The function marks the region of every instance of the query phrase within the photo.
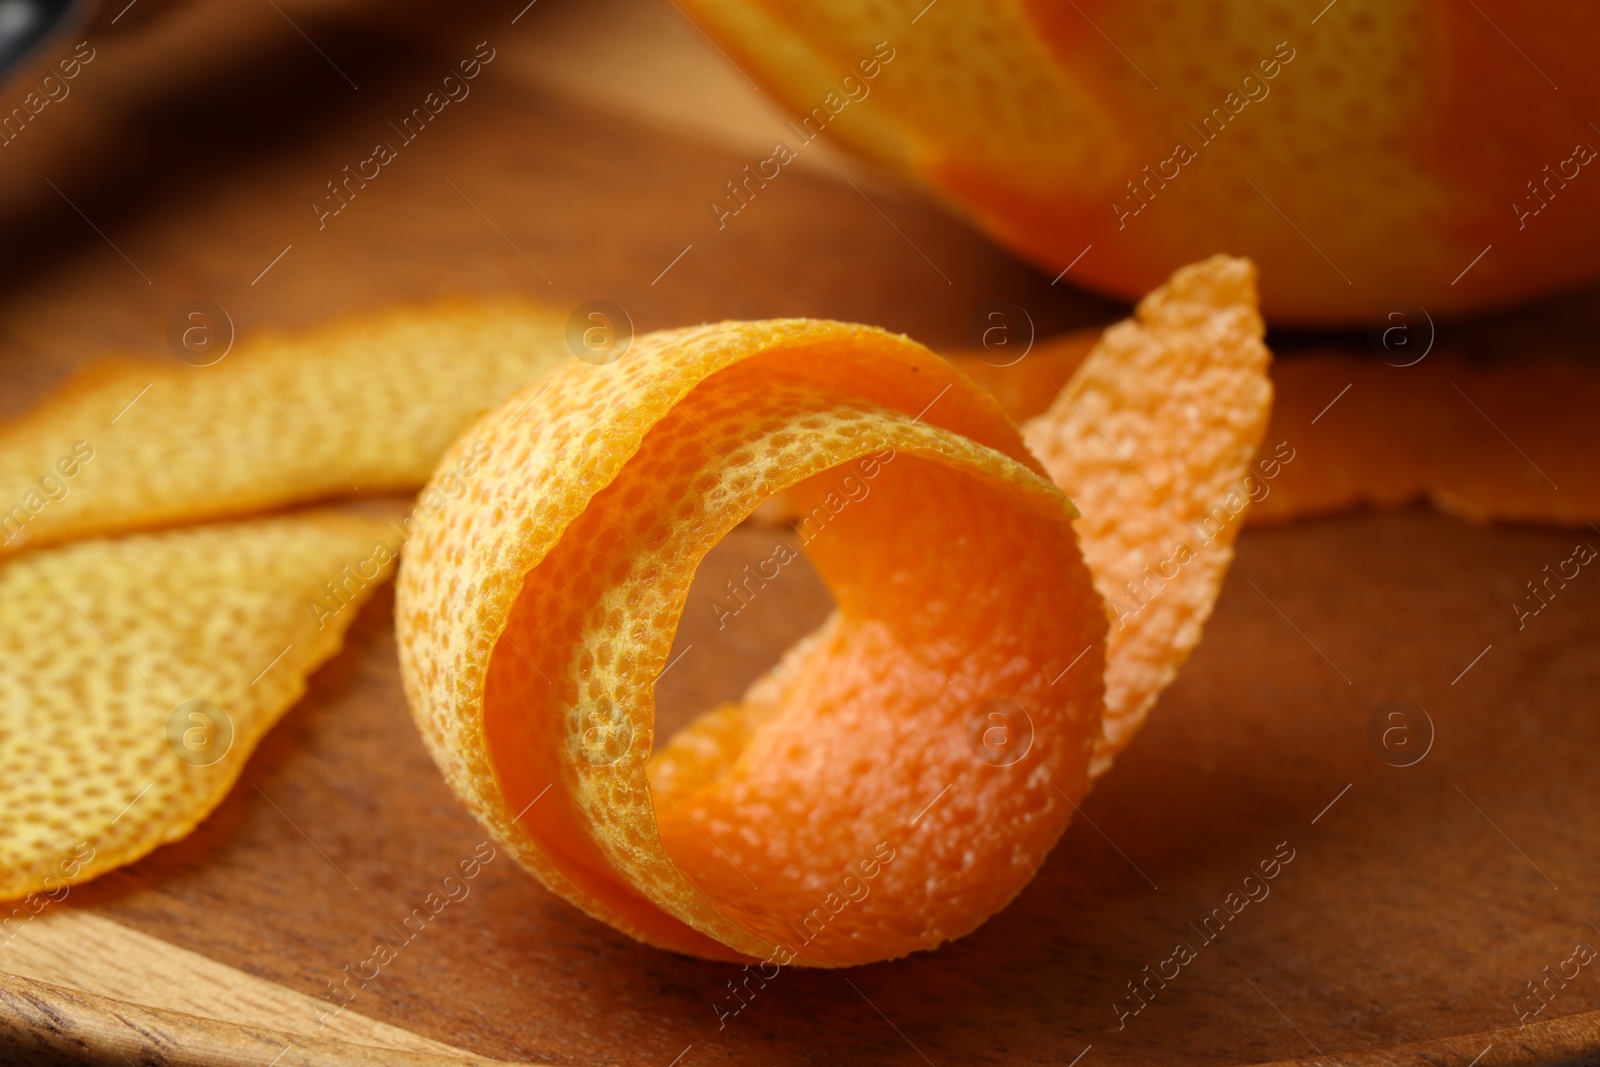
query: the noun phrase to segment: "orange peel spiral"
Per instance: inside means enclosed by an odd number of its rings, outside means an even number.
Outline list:
[[[965,934],[1008,903],[1033,875],[1089,787],[1088,767],[1101,732],[1106,616],[1076,540],[1073,509],[992,398],[923,346],[873,328],[802,319],[714,325],[652,334],[608,367],[575,362],[524,390],[482,419],[442,461],[475,444],[492,446],[479,477],[408,548],[398,588],[397,623],[406,693],[430,751],[468,808],[547,886],[588,913],[652,945],[706,957],[837,967],[895,957]],[[835,616],[791,651],[743,702],[711,709],[651,760],[655,690],[699,561],[732,528],[779,490],[823,521],[804,549],[837,600]]]

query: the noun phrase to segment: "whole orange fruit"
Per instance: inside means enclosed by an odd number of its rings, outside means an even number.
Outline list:
[[[822,135],[910,177],[970,216],[1002,243],[1067,282],[1133,300],[1179,266],[1220,251],[1250,256],[1260,264],[1263,309],[1277,323],[1348,326],[1418,304],[1434,315],[1460,314],[1579,284],[1600,274],[1600,66],[1591,55],[1600,37],[1600,3],[1564,0],[1526,6],[1503,0],[874,0],[687,0],[688,7],[728,54],[795,112],[784,155],[797,156]],[[724,212],[756,187],[725,191]]]

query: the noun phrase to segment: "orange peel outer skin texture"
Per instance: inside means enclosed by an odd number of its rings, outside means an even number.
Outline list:
[[[1195,644],[1218,596],[1253,492],[1252,462],[1272,412],[1273,388],[1266,374],[1271,360],[1256,299],[1256,269],[1249,260],[1218,255],[1183,268],[1141,300],[1132,319],[1110,326],[1047,410],[1024,423],[1024,438],[1057,483],[1083,510],[1076,524],[1084,553],[1111,620],[1106,657],[1106,720],[1092,770],[1097,777],[1126,746]]]
[[[1012,0],[959,4],[909,0],[688,0],[683,5],[728,56],[781,102],[793,122],[781,140],[803,159],[813,138],[844,145],[935,193],[1051,277],[1071,265],[1071,282],[1133,301],[1177,267],[1225,247],[1250,256],[1263,270],[1263,306],[1273,323],[1356,324],[1419,303],[1436,316],[1472,313],[1593,281],[1600,272],[1600,183],[1584,174],[1596,159],[1600,69],[1592,60],[1600,7],[1580,0],[1527,5],[1501,0],[1399,0],[1370,4],[1253,0],[1192,4],[1137,0]]]
[[[85,365],[23,415],[0,426],[0,556],[74,540],[250,515],[329,498],[415,490],[428,480],[440,453],[471,422],[536,375],[572,357],[564,336],[565,316],[544,305],[518,300],[460,300],[362,315],[291,334],[261,332],[204,366],[106,356]]]
[[[652,945],[704,957],[839,967],[900,956],[966,934],[1010,901],[1032,877],[1084,794],[1102,716],[1106,617],[1073,533],[1073,506],[1046,476],[994,399],[924,347],[877,329],[801,319],[713,325],[651,334],[607,367],[573,363],[511,398],[462,437],[494,446],[483,471],[407,549],[397,591],[397,630],[405,689],[426,744],[460,798],[526,868],[583,911]],[[647,764],[653,746],[654,682],[664,669],[697,563],[722,536],[778,490],[788,490],[814,524],[805,551],[833,593],[839,610],[738,704],[712,709]]]
[[[361,604],[387,579],[395,558],[381,520],[326,510],[310,511],[70,544],[0,561],[0,901],[23,900],[0,908],[0,944],[45,903],[65,900],[69,887],[138,860],[163,844],[183,839],[222,802],[244,771],[255,746],[306,691],[308,675],[338,652]],[[342,585],[338,598],[316,610],[334,581]]]

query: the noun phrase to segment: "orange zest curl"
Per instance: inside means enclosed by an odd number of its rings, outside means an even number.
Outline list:
[[[707,957],[835,967],[895,957],[966,934],[1007,903],[1031,878],[1087,790],[1089,760],[1100,731],[1105,616],[1078,547],[1070,503],[1046,477],[994,400],[925,348],[877,329],[800,319],[700,327],[649,335],[609,367],[574,363],[513,397],[463,438],[490,442],[494,455],[468,489],[410,546],[399,583],[397,621],[406,690],[428,746],[458,794],[528,870],[584,911],[653,945]],[[805,550],[839,604],[834,617],[794,649],[741,703],[713,709],[665,747],[652,767],[655,680],[664,668],[695,569],[707,550],[778,490],[830,519]],[[985,731],[996,713],[1029,741],[997,756]],[[871,472],[871,492],[841,507],[847,479]]]
[[[430,751],[466,805],[543,884],[599,919],[653,945],[708,957],[836,967],[893,958],[965,935],[1006,905],[1034,875],[1096,776],[1128,742],[1198,636],[1222,583],[1245,499],[1232,503],[1267,421],[1271,398],[1251,264],[1221,256],[1181,271],[1093,347],[1050,409],[1021,434],[991,395],[924,347],[874,328],[805,320],[723,324],[651,334],[609,367],[575,363],[522,390],[461,438],[493,449],[480,474],[409,547],[398,584],[397,625],[406,693]],[[728,532],[779,493],[838,609],[738,701],[712,708],[658,748],[654,698],[698,563]],[[1217,507],[1227,518],[1137,611],[1116,599]],[[1062,490],[1086,503],[1082,518]]]

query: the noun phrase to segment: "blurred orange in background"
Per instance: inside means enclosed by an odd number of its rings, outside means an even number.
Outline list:
[[[729,53],[797,114],[790,151],[825,127],[857,152],[912,178],[973,218],[993,236],[1050,274],[1131,301],[1181,264],[1224,250],[1260,263],[1264,311],[1279,325],[1356,325],[1402,305],[1446,316],[1502,305],[1573,286],[1600,275],[1600,174],[1590,174],[1600,137],[1600,72],[1588,54],[1600,36],[1600,5],[1567,0],[1526,7],[1492,0],[1226,0],[1205,4],[1150,0],[1016,0],[988,3],[932,0],[685,0],[686,7]]]

